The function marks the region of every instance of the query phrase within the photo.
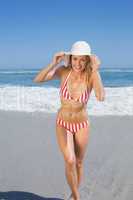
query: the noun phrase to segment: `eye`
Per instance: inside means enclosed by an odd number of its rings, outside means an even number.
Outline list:
[[[73,60],[77,60],[77,58],[73,58]]]

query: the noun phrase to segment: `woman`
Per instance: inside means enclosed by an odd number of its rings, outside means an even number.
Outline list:
[[[98,69],[100,63],[99,59],[95,55],[91,55],[91,51],[90,47],[88,43],[84,41],[79,41],[74,43],[72,47],[71,52],[60,52],[54,55],[52,62],[45,68],[40,71],[33,81],[38,82],[42,82],[54,79],[61,79],[61,84],[60,93],[61,107],[58,111],[56,121],[56,131],[57,139],[59,146],[61,152],[63,156],[65,165],[65,173],[67,181],[72,192],[69,199],[78,200],[80,199],[80,195],[78,189],[82,179],[83,175],[83,162],[88,142],[90,127],[89,119],[87,113],[86,109],[88,100],[90,96],[90,94],[93,88],[98,101],[104,101],[104,90],[102,82]],[[66,62],[66,66],[61,66],[57,65],[63,60]]]

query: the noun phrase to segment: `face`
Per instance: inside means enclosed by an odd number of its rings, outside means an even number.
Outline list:
[[[72,55],[71,62],[73,70],[77,72],[80,72],[84,70],[86,66],[87,58],[86,56],[80,56]]]

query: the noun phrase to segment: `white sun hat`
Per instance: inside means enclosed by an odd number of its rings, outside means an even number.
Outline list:
[[[65,52],[66,55],[91,55],[91,48],[89,44],[85,41],[78,41],[73,44],[70,52]]]

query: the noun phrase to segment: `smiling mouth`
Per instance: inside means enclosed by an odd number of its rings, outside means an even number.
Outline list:
[[[80,67],[75,67],[75,69],[79,69],[78,70],[82,68]]]
[[[75,66],[75,68],[82,68],[79,66]]]

